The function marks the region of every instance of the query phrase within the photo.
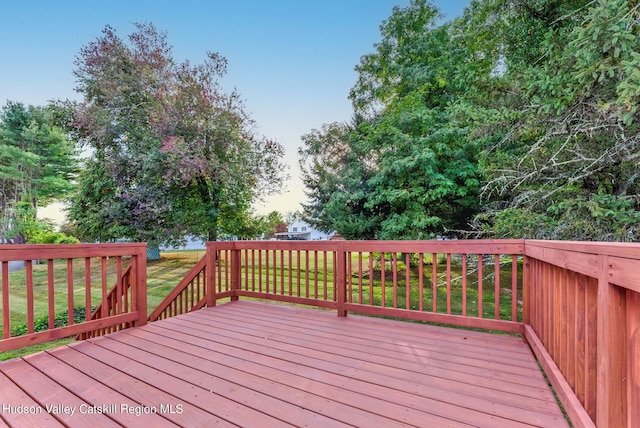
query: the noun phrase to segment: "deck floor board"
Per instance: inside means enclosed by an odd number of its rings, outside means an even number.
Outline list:
[[[12,426],[118,426],[274,426],[340,427],[345,426],[425,427],[568,427],[527,345],[517,337],[349,315],[341,319],[333,312],[242,300],[209,308],[17,359],[0,363],[0,406],[37,406],[42,412],[22,414],[0,410],[0,425]],[[62,404],[75,408],[75,415],[48,414],[45,405]],[[83,409],[103,405],[108,410],[101,414],[80,413],[81,404]]]

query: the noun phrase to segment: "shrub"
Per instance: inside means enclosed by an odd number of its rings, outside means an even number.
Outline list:
[[[49,318],[48,315],[43,315],[34,320],[34,332],[44,331],[48,329]],[[55,315],[54,324],[56,328],[68,325],[68,310]],[[84,307],[76,307],[73,311],[74,323],[80,323],[86,321],[86,311]],[[13,327],[11,332],[12,336],[18,336],[27,334],[28,330],[28,327],[26,323],[22,323]]]

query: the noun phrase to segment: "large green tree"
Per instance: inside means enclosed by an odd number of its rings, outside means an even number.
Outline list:
[[[518,94],[518,101],[511,104],[518,114],[513,121],[496,121],[492,124],[509,131],[484,149],[481,165],[487,179],[482,194],[484,209],[476,224],[491,236],[599,240],[637,240],[640,221],[640,153],[637,107],[639,92],[640,49],[637,6],[634,1],[610,0],[606,1],[538,2],[521,2],[506,14],[499,8],[500,2],[488,2],[507,24],[511,34],[529,29],[527,46],[529,55],[517,54],[520,45],[508,45],[507,56],[523,61],[509,61],[507,69],[511,91]]]
[[[70,212],[81,233],[99,240],[126,238],[154,243],[179,243],[187,236],[197,236],[214,241],[221,234],[239,234],[244,228],[253,202],[265,194],[274,191],[284,169],[281,164],[282,148],[278,143],[253,134],[253,124],[237,92],[225,93],[218,82],[226,71],[226,59],[211,52],[202,64],[177,63],[174,59],[165,33],[160,32],[151,24],[136,24],[137,30],[128,37],[128,42],[118,37],[112,28],[106,26],[101,37],[85,46],[77,57],[75,74],[84,100],[75,114],[75,125],[81,140],[93,152],[79,183],[79,191],[74,197]]]
[[[309,222],[326,229],[334,229],[347,238],[408,239],[432,238],[438,235],[456,235],[476,212],[479,186],[476,156],[479,148],[467,135],[465,125],[454,116],[456,102],[464,90],[463,72],[455,68],[462,63],[459,42],[452,37],[449,25],[438,26],[439,11],[425,0],[414,0],[405,8],[395,7],[391,16],[381,27],[382,38],[374,53],[364,55],[356,69],[360,76],[350,94],[355,113],[354,124],[348,126],[334,125],[310,134],[303,139],[305,146],[301,151],[305,183],[309,191],[310,203],[304,209]]]
[[[374,53],[364,55],[356,69],[360,77],[351,92],[356,120],[350,125],[333,125],[305,136],[301,160],[310,202],[304,209],[308,220],[324,228],[333,228],[349,238],[423,238],[438,234],[466,236],[609,240],[638,240],[640,219],[640,150],[638,132],[638,101],[640,94],[640,56],[639,31],[640,6],[633,0],[574,0],[552,1],[524,0],[473,0],[462,16],[448,24],[436,25],[437,10],[425,0],[413,0],[406,8],[397,7],[381,27],[382,38]]]
[[[0,238],[11,238],[17,233],[28,235],[27,224],[34,225],[38,207],[46,205],[55,200],[63,199],[73,187],[73,178],[77,168],[75,147],[67,138],[66,134],[56,123],[52,108],[27,106],[21,103],[9,101],[0,112]]]

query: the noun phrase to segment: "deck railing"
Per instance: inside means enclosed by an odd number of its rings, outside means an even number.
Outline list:
[[[558,393],[574,425],[606,427],[640,427],[640,245],[626,244],[542,241],[527,241],[525,243],[526,266],[525,283],[525,335]]]
[[[218,252],[212,279],[217,293],[231,290],[234,297],[249,297],[276,300],[336,309],[340,316],[353,312],[515,332],[523,332],[521,294],[521,261],[524,248],[522,241],[272,241],[265,242],[239,241],[232,243],[208,243],[208,252]],[[509,311],[500,310],[506,300]],[[438,268],[439,261],[445,264],[445,268]]]
[[[167,296],[149,316],[148,321],[154,321],[178,315],[200,309],[206,305],[206,273],[207,257],[203,256],[172,291]]]
[[[146,244],[111,244],[95,245],[76,244],[72,245],[0,245],[0,259],[2,283],[2,324],[3,338],[0,342],[0,352],[70,336],[99,334],[130,325],[142,325],[146,323]],[[56,319],[60,314],[56,307],[64,306],[66,302],[66,326],[56,327]],[[78,307],[85,309],[85,322],[75,323],[74,314]],[[47,318],[46,328],[42,331],[36,331],[36,319]],[[19,335],[12,331],[17,324],[26,325],[26,334]],[[9,264],[20,263],[25,266],[10,273]],[[92,314],[92,308],[99,305],[99,315]],[[115,293],[107,293],[111,284],[115,284]],[[13,317],[17,312],[24,313],[24,319]],[[12,297],[11,289],[19,287],[15,294],[20,297]],[[36,302],[46,302],[46,306],[36,305]]]
[[[352,312],[520,333],[531,346],[548,376],[574,425],[578,427],[640,427],[640,245],[522,240],[469,241],[260,241],[208,242],[205,256],[151,315],[151,320],[169,317],[216,304],[221,299],[258,298],[334,309],[340,317]],[[144,247],[128,246],[6,246],[18,252],[0,251],[2,266],[2,299],[4,340],[0,341],[1,350],[88,331],[96,331],[124,323],[143,324],[146,305]],[[101,297],[104,302],[115,299],[109,307],[119,307],[118,298],[107,299],[105,267],[109,256],[116,256],[116,284],[125,283],[123,260],[131,256],[131,305],[122,301],[120,306],[130,311],[83,323],[33,334],[34,303],[27,304],[28,336],[11,338],[8,260],[26,260],[27,302],[33,302],[34,285],[32,259],[45,259],[47,266],[46,290],[51,297],[60,286],[53,278],[54,259],[62,259],[69,272],[76,263],[84,264],[87,279],[92,257],[99,257],[101,268]],[[74,288],[73,275],[67,273],[66,288]],[[74,305],[72,296],[67,306],[72,309]],[[90,296],[84,306],[91,308]]]

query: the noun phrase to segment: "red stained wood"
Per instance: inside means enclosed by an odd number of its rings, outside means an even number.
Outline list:
[[[13,375],[0,383],[0,393],[25,390],[40,406],[45,400],[45,392],[54,390],[62,403],[138,403],[149,406],[165,403],[184,406],[183,414],[144,415],[144,424],[150,426],[174,424],[185,426],[211,425],[274,426],[426,426],[449,427],[481,426],[494,427],[567,426],[528,348],[521,338],[354,316],[340,318],[329,312],[252,302],[241,300],[167,319],[27,357],[0,364],[0,379],[8,372]],[[131,416],[118,412],[87,422],[94,426],[105,426],[109,422],[130,426],[140,426],[137,419],[131,424]],[[45,425],[46,413],[31,421],[31,426]],[[73,417],[64,421],[73,424]]]
[[[518,255],[512,255],[512,289],[511,293],[512,297],[511,296],[512,302],[512,315],[511,319],[514,321],[518,321],[518,300],[519,296],[518,291]]]
[[[628,315],[626,326],[629,338],[627,346],[628,346],[627,368],[628,373],[627,388],[627,399],[629,404],[627,407],[627,424],[629,427],[640,426],[640,328],[640,294],[627,290],[626,310]]]
[[[6,260],[19,260],[26,255],[24,272],[26,289],[26,313],[27,335],[11,338],[7,336],[0,344],[1,351],[79,334],[83,337],[90,336],[127,327],[133,323],[142,324],[146,321],[146,307],[139,308],[130,302],[127,291],[132,288],[143,294],[139,301],[146,306],[146,275],[144,267],[138,268],[139,275],[132,280],[128,276],[138,256],[145,253],[146,244],[131,244],[127,245],[110,244],[106,245],[21,245],[1,246],[0,253],[3,267],[9,264]],[[87,309],[87,322],[75,324],[73,309],[77,303],[74,298],[75,284],[74,259],[84,260],[84,264],[80,263],[75,269],[84,270],[84,287],[81,288],[86,295],[81,301]],[[91,314],[91,287],[90,256],[94,257],[99,255],[101,259],[101,273],[98,285],[103,290],[103,298],[100,307],[95,313]],[[48,331],[34,333],[34,300],[37,298],[47,302]],[[40,296],[34,296],[33,259],[46,260],[45,292]],[[55,306],[55,293],[66,294],[67,327],[55,328],[56,311]],[[107,268],[106,255],[116,257],[115,270],[116,281],[112,290],[106,295]],[[5,333],[11,332],[8,318],[11,310],[8,296],[3,301],[3,314]],[[130,256],[133,262],[123,273],[122,255]],[[9,274],[3,276],[3,294],[9,294]],[[65,269],[64,275],[58,275],[61,279],[56,284],[54,268]],[[54,260],[61,260],[61,264],[54,264]],[[136,317],[144,317],[143,321]]]
[[[397,308],[398,306],[398,299],[397,301],[398,293],[398,283],[397,260],[397,253],[395,252],[393,253],[392,254],[392,282],[393,286],[392,290],[393,294],[393,308]]]
[[[421,252],[419,255],[418,267],[419,273],[418,271],[419,279],[419,310],[422,311],[424,310],[423,306],[424,298],[424,271],[423,273],[424,266],[424,256]]]
[[[381,254],[381,306],[384,307],[386,306],[386,286],[385,281],[386,269],[386,265],[385,254],[383,251]]]
[[[585,410],[562,375],[559,369],[533,330],[527,325],[525,329],[526,338],[544,369],[546,374],[563,403],[568,414],[575,427],[596,427],[589,414]]]
[[[480,328],[519,332],[528,327],[527,337],[539,351],[553,376],[565,382],[560,396],[574,416],[579,406],[590,419],[600,425],[630,427],[637,425],[639,408],[638,309],[640,250],[637,245],[548,241],[388,241],[207,243],[208,255],[202,267],[180,292],[175,292],[162,316],[170,316],[215,305],[218,298],[255,297],[338,309],[338,316],[344,317],[347,311]],[[133,285],[146,282],[145,265],[134,262],[145,257],[139,246],[106,246],[101,253],[99,247],[79,246],[17,246],[14,252],[2,252],[2,285],[4,333],[9,331],[8,261],[37,250],[48,260],[48,279],[49,319],[52,324],[53,258],[67,259],[67,290],[73,290],[72,257],[85,258],[85,273],[88,279],[89,256],[101,256],[103,301],[99,311],[104,319],[5,341],[0,348],[13,347],[57,337],[89,327],[103,332],[146,323],[146,289]],[[362,365],[369,348],[360,339],[343,332],[333,337],[325,337],[325,333],[315,333],[325,346],[306,346],[304,351],[289,348],[298,345],[297,340],[274,330],[264,330],[286,346],[287,352],[301,352],[308,358],[315,358],[315,352],[326,352],[326,343],[341,344],[331,358],[330,366],[335,368],[337,356]],[[418,267],[420,303],[411,308],[410,254],[418,254],[420,261],[424,252],[433,254],[432,275],[433,313],[423,312],[423,282],[422,261]],[[390,354],[373,358],[365,368],[380,375],[395,373],[406,382],[420,377],[402,375],[397,370],[411,370],[413,363],[386,345],[378,344]],[[482,255],[478,253],[492,254],[494,267],[494,319],[483,319]],[[467,316],[467,254],[478,254],[478,318]],[[451,315],[452,255],[462,254],[462,315]],[[438,283],[436,261],[438,253],[446,254],[446,314],[437,313]],[[373,261],[371,255],[381,251],[381,306],[373,306]],[[525,254],[523,324],[517,322],[519,289],[517,259],[519,254]],[[118,256],[118,281],[110,293],[106,292],[106,256]],[[391,255],[392,308],[385,307],[385,252]],[[511,254],[512,287],[500,282],[500,254]],[[405,305],[399,305],[398,253],[405,256]],[[500,292],[511,293],[511,321],[500,320]],[[255,289],[255,263],[252,259],[251,289],[248,284],[248,249],[258,250],[258,293]],[[333,256],[333,301],[327,301],[327,252]],[[217,334],[242,334],[235,339],[247,341],[250,330],[239,331],[231,326],[234,315],[225,314],[228,329]],[[369,302],[365,297],[363,252],[369,252]],[[122,273],[121,256],[132,253],[131,277]],[[293,294],[292,251],[296,251],[298,294]],[[262,315],[244,314],[238,323],[252,319],[260,325]],[[426,356],[434,360],[435,351],[426,354],[417,347],[411,357]],[[301,251],[306,272],[304,290],[301,290]],[[266,291],[262,286],[262,251],[266,265]],[[445,377],[430,373],[432,385],[441,385]],[[189,323],[202,324],[208,312],[201,312]],[[33,314],[27,301],[27,323],[33,331]],[[282,324],[280,330],[287,330],[286,320],[270,321],[264,325]],[[465,372],[468,384],[476,384],[472,373]],[[285,274],[289,276],[289,296],[285,295]],[[318,251],[324,252],[324,265],[319,267]],[[320,298],[320,274],[324,279],[324,292]],[[450,360],[460,361],[461,355],[447,355]],[[407,367],[394,367],[394,359],[403,364]],[[74,306],[72,295],[67,302],[69,309]],[[122,312],[126,316],[105,318]],[[285,268],[285,250],[290,254]],[[446,411],[438,417],[451,418]],[[131,285],[131,306],[127,291]],[[201,280],[206,293],[200,294]],[[340,334],[352,339],[343,342]],[[363,367],[348,365],[357,371]],[[584,426],[578,416],[578,426]],[[451,367],[450,372],[461,370]]]
[[[462,283],[462,315],[465,316],[467,315],[467,254],[462,254]]]
[[[501,293],[500,286],[500,255],[496,254],[494,257],[494,273],[495,271],[494,278],[494,319],[499,320],[500,318],[500,291]]]
[[[451,303],[452,305],[451,298],[451,254],[449,253],[445,256],[447,256],[446,265],[446,296],[447,310],[447,314],[451,314]]]
[[[34,333],[34,292],[33,279],[32,260],[27,260],[25,266],[26,281],[27,291],[27,319],[28,333]],[[88,317],[90,313],[90,308],[87,312]],[[91,294],[87,293],[89,295]]]
[[[483,297],[483,254],[479,253],[477,257],[478,269],[478,292],[477,290],[478,296],[478,318],[484,318]]]
[[[406,252],[405,257],[405,309],[411,309],[411,291],[410,268],[410,254]]]
[[[54,269],[53,259],[47,259],[47,287],[48,309],[48,327],[50,330],[55,328],[55,311],[54,280],[54,276],[53,267]],[[105,301],[106,299],[106,295],[104,295],[105,298],[102,300]]]
[[[23,390],[4,374],[0,372],[0,394],[3,406],[9,406],[8,411],[3,411],[1,415],[1,419],[5,426],[30,427],[42,426],[45,427],[63,427],[64,425],[41,407],[39,403]],[[22,410],[26,407],[27,411]]]

